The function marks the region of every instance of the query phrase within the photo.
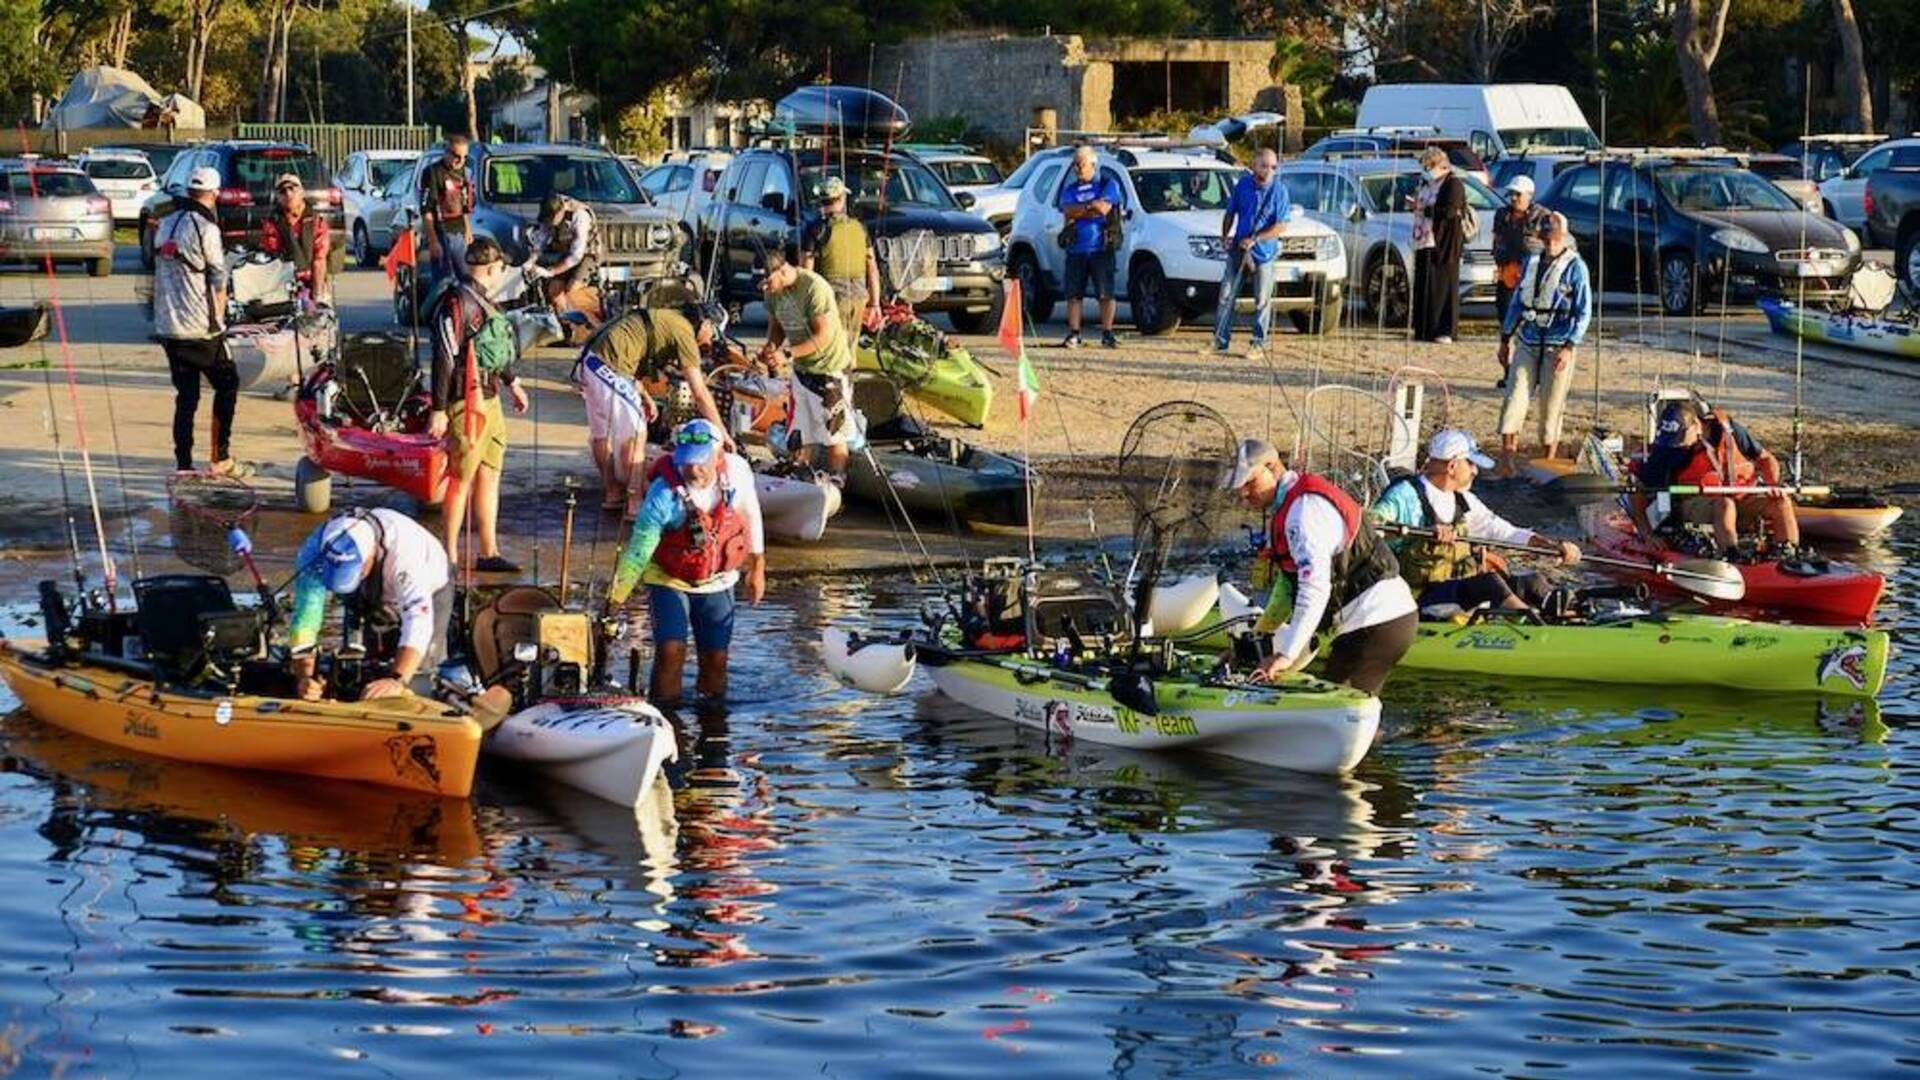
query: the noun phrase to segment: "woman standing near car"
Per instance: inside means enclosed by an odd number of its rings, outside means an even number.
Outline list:
[[[1412,302],[1412,331],[1416,340],[1450,344],[1458,328],[1460,268],[1468,235],[1468,210],[1464,182],[1455,174],[1443,149],[1428,147],[1420,157],[1424,182],[1410,199],[1415,216],[1414,227],[1415,260]]]

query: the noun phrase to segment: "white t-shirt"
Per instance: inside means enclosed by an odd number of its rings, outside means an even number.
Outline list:
[[[379,523],[379,532],[385,548],[379,567],[382,576],[382,604],[396,614],[400,621],[399,645],[427,652],[433,638],[435,618],[433,596],[448,584],[450,577],[448,557],[439,537],[410,518],[390,509],[380,508],[369,512]]]
[[[1346,543],[1345,523],[1337,507],[1325,497],[1309,496],[1297,500],[1288,512],[1284,525],[1288,550],[1297,565],[1297,587],[1290,621],[1273,633],[1275,655],[1294,657],[1306,650],[1321,623],[1332,594],[1334,561]],[[1349,601],[1334,617],[1333,632],[1338,636],[1394,620],[1417,610],[1412,593],[1402,577],[1394,575],[1381,580]],[[1281,493],[1290,487],[1295,477],[1290,473],[1283,479]]]

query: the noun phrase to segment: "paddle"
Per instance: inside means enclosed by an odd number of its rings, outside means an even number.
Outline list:
[[[1745,581],[1736,566],[1720,560],[1685,558],[1670,563],[1637,561],[1582,553],[1582,563],[1654,573],[1672,580],[1676,586],[1706,598],[1729,602],[1741,600],[1745,594]],[[1551,556],[1555,553],[1515,543],[1468,537],[1467,542],[1473,546],[1540,556]],[[1437,534],[1431,530],[1383,522],[1377,527],[1385,534],[1437,539]]]
[[[1590,473],[1571,473],[1555,478],[1543,487],[1547,493],[1566,497],[1601,496],[1622,493],[1658,494],[1663,493],[1682,496],[1731,496],[1779,494],[1815,498],[1838,496],[1864,497],[1920,495],[1920,481],[1904,482],[1881,486],[1787,485],[1673,485],[1660,489],[1618,484],[1602,475]]]

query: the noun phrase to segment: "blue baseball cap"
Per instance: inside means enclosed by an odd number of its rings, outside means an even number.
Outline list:
[[[717,457],[724,441],[724,435],[716,425],[704,418],[695,418],[685,423],[673,433],[673,457],[676,468],[709,463]]]
[[[1690,420],[1696,420],[1697,416],[1688,402],[1674,401],[1664,406],[1657,420],[1652,445],[1659,447],[1677,447],[1683,445]]]
[[[363,518],[339,518],[328,523],[315,536],[317,551],[313,553],[313,561],[325,587],[334,594],[349,594],[359,587],[366,571],[370,555],[376,545],[372,525]]]

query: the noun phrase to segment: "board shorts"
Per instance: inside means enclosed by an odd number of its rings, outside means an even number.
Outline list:
[[[792,429],[798,432],[803,446],[851,446],[855,429],[851,382],[844,371],[827,377],[796,372],[790,386],[793,418]]]
[[[589,436],[594,440],[608,439],[617,446],[631,439],[644,439],[649,425],[657,414],[657,409],[648,395],[642,393],[633,379],[618,372],[589,350],[582,355],[581,386],[586,408]]]
[[[1683,496],[1675,498],[1676,508],[1680,520],[1689,524],[1711,526],[1717,521],[1717,496]],[[1756,529],[1765,518],[1766,496],[1761,495],[1729,496],[1735,503],[1736,531],[1744,533]]]
[[[1091,283],[1095,298],[1103,301],[1115,298],[1116,254],[1110,250],[1085,254],[1067,253],[1066,258],[1064,300],[1071,302],[1078,302],[1087,296],[1087,287]]]
[[[456,400],[447,407],[449,451],[456,474],[464,480],[470,480],[483,465],[503,472],[507,444],[505,419],[498,396],[484,399],[480,407],[481,424],[478,432],[470,439],[466,433],[464,400]]]
[[[647,586],[653,641],[657,645],[669,642],[685,643],[691,635],[699,652],[719,651],[729,648],[734,626],[735,598],[731,588],[705,592],[691,592],[666,585],[651,584]]]

